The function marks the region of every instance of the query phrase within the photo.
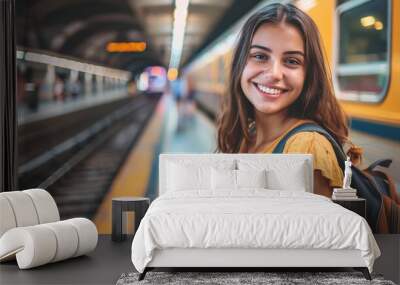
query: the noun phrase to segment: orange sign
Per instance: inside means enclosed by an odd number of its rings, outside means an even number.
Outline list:
[[[143,52],[146,48],[146,43],[144,42],[111,42],[107,44],[106,48],[107,52],[113,53],[114,52]]]

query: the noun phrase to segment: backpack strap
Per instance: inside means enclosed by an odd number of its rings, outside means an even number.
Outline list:
[[[324,136],[331,144],[335,153],[338,163],[343,171],[345,167],[344,162],[346,161],[347,157],[339,143],[337,142],[329,132],[320,126],[314,123],[306,123],[298,126],[289,131],[280,141],[273,151],[272,153],[282,153],[284,149],[286,143],[289,138],[298,133],[303,132],[316,132]]]
[[[392,159],[381,159],[379,160],[378,160],[373,163],[366,169],[364,170],[368,171],[372,171],[378,166],[379,166],[383,167],[388,168],[392,162]]]

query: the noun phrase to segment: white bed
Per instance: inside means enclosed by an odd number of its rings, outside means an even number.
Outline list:
[[[327,198],[312,193],[313,185],[312,157],[308,155],[209,154],[205,155],[172,154],[160,156],[159,175],[159,197],[153,202],[142,221],[132,242],[132,261],[137,270],[142,273],[141,279],[149,268],[160,267],[351,267],[364,269],[363,273],[368,278],[374,263],[380,252],[367,223],[362,217],[332,202]]]

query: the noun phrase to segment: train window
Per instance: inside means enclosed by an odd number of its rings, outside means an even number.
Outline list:
[[[386,92],[389,76],[389,35],[390,31],[389,6],[388,1],[376,0],[352,0],[348,1],[340,1],[337,9],[338,23],[338,48],[336,56],[335,83],[336,93],[340,99],[356,101],[373,102],[378,102],[382,100]]]

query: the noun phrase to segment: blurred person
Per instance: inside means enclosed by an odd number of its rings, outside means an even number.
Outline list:
[[[180,77],[178,77],[178,78],[172,81],[171,81],[170,85],[171,89],[171,93],[176,103],[177,112],[178,116],[177,123],[177,131],[179,132],[183,130],[184,128],[184,121],[183,114],[184,110],[183,103],[183,99],[185,91],[185,84],[184,80]]]
[[[26,81],[25,78],[23,70],[24,69],[19,66],[18,65],[17,72],[17,80],[16,101],[17,105],[22,104],[25,100],[26,93],[25,88]]]
[[[186,118],[187,116],[189,120],[193,121],[196,109],[196,105],[195,98],[196,95],[194,83],[192,77],[188,76],[187,78],[186,76],[186,87],[184,99],[185,108],[185,112]]]
[[[65,94],[64,91],[64,86],[65,88],[64,82],[60,77],[56,75],[55,81],[53,89],[53,100],[56,101],[64,101]]]
[[[75,80],[75,81],[70,83],[70,91],[72,99],[74,100],[80,95],[81,91],[81,85],[79,80]]]
[[[183,94],[183,89],[182,87],[183,83],[181,78],[178,78],[170,82],[171,92],[175,101],[177,101],[176,102],[178,106],[182,98]]]
[[[32,67],[27,67],[26,71],[25,72],[25,80],[26,80],[24,89],[26,94],[26,102],[27,106],[30,111],[35,112],[38,110],[39,102],[39,87],[40,83],[34,78],[34,71]]]

